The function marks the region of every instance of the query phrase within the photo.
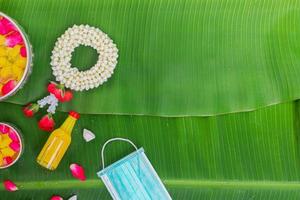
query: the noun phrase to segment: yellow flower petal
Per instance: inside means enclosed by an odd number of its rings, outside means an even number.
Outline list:
[[[0,46],[0,57],[6,56],[7,54],[7,48],[3,46]]]
[[[0,57],[0,69],[4,67],[6,67],[10,66],[10,64],[8,60],[4,57]]]
[[[19,68],[24,69],[27,63],[27,59],[20,56],[19,56],[15,62],[14,61],[14,65],[18,66]]]
[[[23,75],[24,70],[15,65],[12,67],[12,69],[13,73],[17,81],[18,80],[19,82],[19,79],[20,81]]]
[[[3,84],[0,83],[0,96],[2,92],[1,93],[3,85]]]
[[[19,45],[17,45],[12,48],[7,48],[7,53],[9,54],[7,54],[9,61],[14,62],[17,58],[18,54],[19,56],[21,46]]]
[[[0,71],[0,79],[3,81],[1,82],[6,82],[8,79],[13,78],[13,74],[12,67],[8,66],[9,67],[3,67]]]
[[[11,157],[16,153],[9,147],[5,147],[7,148],[4,148],[0,150],[4,157]]]
[[[9,145],[12,141],[8,136],[7,134],[2,134],[4,135],[1,135],[0,149],[8,147]]]
[[[0,46],[5,44],[6,38],[2,35],[0,35]]]
[[[4,162],[3,164],[3,156],[1,152],[0,153],[0,166],[3,166]]]

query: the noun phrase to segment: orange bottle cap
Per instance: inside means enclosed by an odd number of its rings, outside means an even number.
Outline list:
[[[81,118],[80,117],[80,114],[74,111],[70,111],[69,114],[71,116],[77,119]]]

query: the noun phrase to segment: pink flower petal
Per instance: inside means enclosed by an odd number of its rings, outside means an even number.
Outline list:
[[[63,198],[57,195],[53,195],[55,196],[52,196],[50,200],[63,200]]]
[[[9,32],[16,31],[17,31],[17,29],[13,24],[12,22],[7,19],[3,17],[0,21],[0,33],[1,35],[5,35],[9,33]]]
[[[0,34],[3,35],[7,34],[7,30],[5,26],[4,25],[0,23]]]
[[[25,46],[21,47],[20,51],[20,55],[23,57],[27,57],[27,52],[25,47],[23,47]]]
[[[14,89],[17,84],[17,82],[13,80],[11,80],[7,82],[2,88],[2,94],[5,95],[9,93]]]
[[[17,134],[14,130],[10,130],[8,133],[9,138],[13,141],[16,142],[20,142],[19,139],[18,135]]]
[[[23,39],[20,33],[18,32],[13,32],[13,33],[7,36],[6,39],[6,46],[11,47],[13,47],[19,44],[21,44],[19,45],[23,44]]]
[[[63,198],[57,195],[53,195],[55,196],[52,196],[50,200],[63,200]]]
[[[74,178],[76,178],[82,181],[85,181],[86,179],[83,167],[75,163],[73,164],[71,164],[70,167],[71,172]]]
[[[18,152],[20,151],[20,143],[18,142],[12,142],[12,144],[11,142],[9,146],[13,151]]]
[[[7,191],[13,192],[18,190],[18,189],[15,183],[10,180],[5,180],[3,183],[4,186]]]
[[[0,124],[0,132],[4,134],[8,133],[9,131],[9,127],[3,124]]]

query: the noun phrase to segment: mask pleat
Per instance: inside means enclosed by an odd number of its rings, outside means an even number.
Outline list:
[[[146,188],[151,188],[151,198],[154,199],[166,199],[166,194],[162,187],[163,187],[160,182],[157,178],[156,173],[153,169],[150,162],[149,162],[144,153],[142,153],[140,157],[140,164],[139,168],[141,169],[142,176],[145,177],[141,180],[143,180],[144,186]]]
[[[126,173],[125,173],[128,179],[129,179],[132,186],[133,187],[135,188],[135,195],[133,199],[141,200],[139,199],[147,200],[151,200],[147,192],[143,186],[140,180],[132,166],[132,160],[135,160],[137,158],[132,158],[134,159],[131,159],[131,162],[127,162],[124,166]]]
[[[121,198],[120,198],[118,193],[115,188],[112,184],[110,180],[106,174],[105,175],[101,175],[103,176],[101,177],[103,181],[110,193],[114,200],[121,200]]]
[[[109,176],[112,183],[115,188],[115,189],[118,193],[122,200],[124,198],[126,199],[130,199],[130,198],[132,191],[128,184],[126,184],[125,174],[124,176],[123,169],[122,171],[119,165],[118,167],[114,169],[111,171]]]

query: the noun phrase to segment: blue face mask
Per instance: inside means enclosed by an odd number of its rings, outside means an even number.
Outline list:
[[[121,138],[114,138],[107,141],[104,145],[101,152],[102,156],[102,162],[103,170],[97,173],[104,183],[114,200],[171,200],[170,196],[148,159],[144,152],[144,148],[137,149],[137,147],[129,140]],[[122,159],[105,168],[104,163],[104,151],[107,144],[116,140],[128,142],[137,150]]]

